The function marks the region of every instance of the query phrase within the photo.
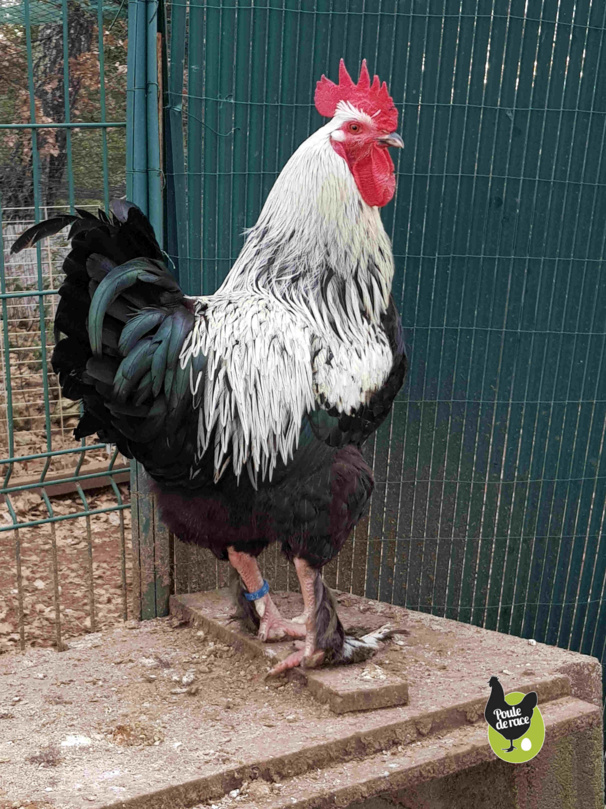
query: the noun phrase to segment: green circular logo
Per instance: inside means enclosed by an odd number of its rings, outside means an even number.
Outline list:
[[[545,725],[539,708],[535,706],[531,711],[525,709],[523,702],[529,695],[519,692],[512,692],[503,697],[507,704],[493,709],[488,731],[488,737],[491,748],[500,759],[512,763],[525,763],[534,758],[542,748],[545,737]]]

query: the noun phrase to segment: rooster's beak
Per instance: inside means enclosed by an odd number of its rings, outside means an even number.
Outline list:
[[[396,131],[387,135],[381,136],[377,138],[378,142],[384,145],[389,147],[400,148],[404,148],[404,143],[402,138]]]

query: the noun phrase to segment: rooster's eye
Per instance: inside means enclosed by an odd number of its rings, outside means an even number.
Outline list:
[[[349,126],[350,133],[351,132],[356,133],[360,131],[360,127],[358,124],[352,123]]]

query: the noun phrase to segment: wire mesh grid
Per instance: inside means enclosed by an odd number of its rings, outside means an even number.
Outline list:
[[[80,405],[63,399],[49,363],[54,343],[53,324],[67,243],[60,235],[11,258],[9,250],[18,234],[33,222],[80,207],[107,206],[111,196],[124,190],[126,33],[121,4],[92,6],[69,2],[24,3],[0,5],[0,299],[2,332],[0,356],[0,616],[0,652],[30,643],[53,643],[61,650],[66,636],[99,628],[127,616],[132,564],[126,540],[130,522],[127,487],[129,464],[103,445],[75,441],[72,435]],[[112,82],[105,86],[105,60],[112,60]]]
[[[405,148],[398,159],[396,199],[381,215],[393,242],[397,269],[394,289],[410,354],[410,376],[389,421],[367,448],[377,481],[370,512],[325,576],[337,588],[605,657],[606,634],[605,435],[606,417],[603,365],[606,331],[603,263],[605,246],[606,6],[595,0],[432,0],[419,4],[380,0],[282,0],[209,3],[191,0],[165,3],[166,32],[164,113],[167,190],[167,249],[189,294],[211,293],[217,288],[241,249],[243,229],[253,225],[275,177],[295,148],[322,123],[313,106],[315,83],[322,74],[335,78],[341,56],[353,73],[367,57],[371,70],[387,81],[400,112]],[[213,562],[177,544],[176,588],[214,587],[223,575]],[[296,583],[275,549],[265,555],[265,570],[278,590]]]

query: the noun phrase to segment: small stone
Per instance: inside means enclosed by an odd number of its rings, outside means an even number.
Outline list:
[[[286,722],[291,723],[296,722],[298,719],[296,715],[292,714],[286,717]]]
[[[536,646],[537,645],[537,641],[536,640],[531,638],[532,639],[528,639],[528,644],[532,646]]]
[[[198,684],[194,684],[187,689],[187,693],[192,696],[194,696],[198,694],[199,690],[199,686]]]
[[[140,625],[140,622],[133,620],[129,620],[124,623],[124,628],[128,630],[134,630],[139,629]]]
[[[157,679],[156,675],[152,674],[148,672],[144,672],[143,677],[143,679],[150,683],[155,681]]]
[[[173,688],[175,689],[171,689],[170,693],[174,695],[187,693],[187,688]]]
[[[196,632],[196,637],[200,639],[200,640],[204,640],[206,636],[206,633],[202,630]]]
[[[511,675],[511,672],[508,670],[503,668],[502,673],[507,675]]]
[[[207,674],[211,672],[211,670],[208,666],[204,665],[200,665],[198,670],[199,672],[200,673]]]
[[[183,686],[188,686],[192,685],[195,681],[196,677],[195,672],[189,670],[181,679]]]
[[[239,796],[240,792],[240,790],[239,789],[235,789],[229,792],[229,796],[232,798],[236,798]]]
[[[33,583],[33,584],[35,588],[40,590],[45,588],[46,586],[45,582],[40,579],[36,579]]]
[[[92,745],[92,740],[86,736],[80,735],[68,735],[61,743],[61,747],[86,747]]]

